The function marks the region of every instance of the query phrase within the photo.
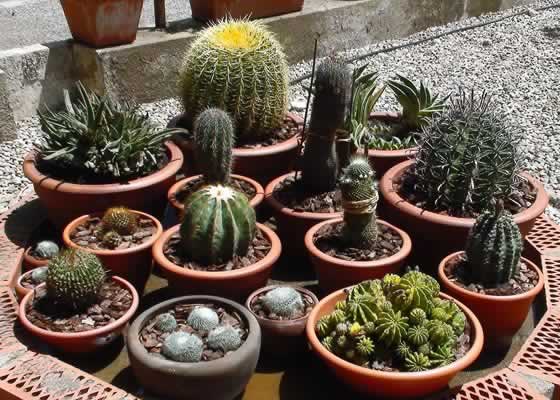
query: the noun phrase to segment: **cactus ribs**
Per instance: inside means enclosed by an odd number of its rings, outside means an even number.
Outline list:
[[[192,194],[203,187],[206,183],[202,177],[197,178],[188,182],[181,188],[175,193],[175,197],[179,202],[184,203],[187,198]],[[237,191],[242,193],[246,195],[248,199],[252,199],[256,195],[256,191],[254,186],[247,182],[243,180],[237,179],[233,176],[230,180],[229,185],[231,187]]]

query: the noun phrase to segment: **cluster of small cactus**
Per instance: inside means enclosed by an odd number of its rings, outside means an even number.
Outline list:
[[[228,19],[203,30],[187,52],[180,75],[181,95],[187,119],[191,125],[199,113],[210,107],[217,107],[226,111],[231,115],[235,123],[238,138],[243,139],[249,137],[265,137],[281,125],[288,106],[288,66],[286,57],[280,44],[262,22],[254,21]]]
[[[302,296],[299,291],[291,287],[278,287],[271,290],[264,295],[261,300],[263,306],[266,311],[281,317],[292,318],[305,310],[305,304]]]
[[[81,310],[95,303],[98,299],[99,292],[105,279],[105,272],[101,262],[97,256],[88,252],[78,249],[66,249],[50,260],[47,270],[46,285],[48,297],[58,304],[62,305],[74,310]]]
[[[392,367],[403,371],[418,372],[446,365],[454,361],[459,336],[464,333],[466,322],[466,316],[454,302],[439,298],[439,285],[435,279],[418,271],[412,271],[402,275],[388,274],[383,279],[365,281],[351,288],[348,292],[347,299],[337,303],[333,312],[322,317],[317,323],[316,331],[323,345],[330,351],[346,360],[361,366],[370,367],[376,362],[391,362]]]
[[[523,242],[520,231],[511,214],[503,208],[503,203],[498,200],[494,210],[486,211],[479,216],[470,231],[466,246],[466,256],[468,264],[468,277],[470,281],[483,284],[488,287],[496,286],[507,282],[515,276],[519,270],[521,256],[523,249]]]
[[[113,207],[106,210],[102,218],[100,228],[97,232],[97,236],[101,241],[104,247],[111,249],[117,248],[122,243],[122,236],[131,235],[135,233],[138,228],[138,216],[127,208],[118,206],[120,207]]]
[[[60,250],[58,244],[52,241],[44,240],[37,243],[34,248],[34,252],[37,257],[43,259],[50,259],[56,255]]]

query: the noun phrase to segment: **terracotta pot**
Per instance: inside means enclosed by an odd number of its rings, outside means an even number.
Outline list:
[[[278,176],[292,170],[297,156],[299,134],[287,140],[273,145],[255,149],[245,148],[233,148],[233,163],[232,172],[236,174],[254,179],[262,185],[266,185],[269,181]],[[196,166],[193,151],[193,145],[191,141],[175,135],[174,141],[180,146],[185,158],[184,169],[185,176],[191,176],[201,173],[200,169]],[[169,123],[168,127],[182,127],[185,125],[180,116],[175,118]],[[297,123],[300,127],[300,133],[303,128],[303,119],[294,114],[288,113],[287,116]]]
[[[111,278],[121,286],[125,288],[132,294],[133,300],[130,309],[119,319],[103,327],[82,332],[70,333],[53,332],[38,327],[29,321],[26,314],[26,309],[27,305],[34,300],[34,296],[45,292],[45,284],[39,285],[33,292],[29,292],[20,303],[18,316],[20,321],[24,328],[43,342],[48,344],[66,353],[89,353],[98,350],[114,341],[120,334],[137,309],[139,304],[139,298],[138,294],[132,285],[123,279],[115,276]]]
[[[268,0],[264,1],[260,0],[190,0],[191,9],[193,18],[204,20],[219,20],[229,16],[236,18],[250,17],[251,18],[260,18],[283,14],[300,11],[303,6],[304,0]]]
[[[251,294],[246,301],[245,306],[254,316],[259,323],[262,333],[262,351],[276,357],[288,357],[307,350],[306,342],[304,332],[309,314],[297,319],[291,320],[273,320],[261,317],[253,311],[253,304],[259,295],[281,286],[277,285],[272,285],[258,289]],[[303,295],[308,295],[316,305],[318,300],[314,293],[304,288],[298,287],[293,287]]]
[[[50,260],[46,259],[39,259],[31,255],[30,252],[32,249],[32,247],[28,247],[25,251],[23,257],[23,270],[28,271],[39,267],[46,266]]]
[[[278,234],[282,241],[284,248],[284,254],[292,256],[305,256],[305,246],[304,241],[305,235],[311,227],[320,222],[342,216],[342,212],[332,213],[322,213],[304,212],[296,211],[282,204],[274,195],[275,188],[280,183],[287,178],[293,176],[295,172],[291,172],[275,179],[266,186],[265,191],[265,200],[270,207],[276,220]]]
[[[143,0],[93,0],[85,2],[78,0],[61,0],[61,4],[72,35],[75,40],[96,48],[131,43],[135,40],[143,5]]]
[[[185,296],[166,301],[155,306],[142,313],[131,325],[127,337],[127,348],[131,366],[134,374],[140,384],[155,394],[169,398],[181,400],[218,400],[233,399],[242,392],[253,374],[258,360],[261,343],[261,334],[259,326],[253,315],[241,305],[225,299],[211,296]],[[218,360],[195,363],[183,363],[155,357],[147,352],[138,339],[140,332],[150,319],[173,308],[177,303],[188,303],[203,304],[212,303],[221,305],[236,311],[239,316],[244,319],[249,329],[248,337],[239,349]]]
[[[463,357],[446,366],[422,372],[385,372],[373,370],[359,366],[344,360],[326,350],[320,342],[315,332],[317,321],[323,316],[333,311],[337,302],[346,299],[346,293],[341,289],[324,298],[312,311],[309,317],[306,328],[306,334],[312,349],[318,356],[333,372],[337,378],[357,391],[381,399],[402,399],[406,398],[417,399],[422,399],[445,388],[455,375],[472,364],[478,357],[481,352],[484,340],[482,328],[476,316],[464,305],[456,301],[457,304],[465,314],[471,326],[471,347]],[[452,299],[444,294],[439,294],[442,299]]]
[[[183,156],[179,148],[172,142],[166,142],[167,153],[170,160],[166,166],[150,175],[124,183],[104,184],[94,184],[90,185],[67,183],[47,176],[38,171],[36,167],[36,154],[31,153],[24,159],[23,168],[25,176],[32,181],[35,191],[46,210],[51,221],[58,227],[62,229],[72,220],[82,215],[105,210],[112,206],[119,205],[149,213],[158,217],[162,215],[166,205],[166,195],[169,189],[176,181],[176,174],[182,166]]]
[[[32,292],[32,289],[27,288],[22,285],[21,283],[24,278],[25,277],[33,272],[33,270],[30,270],[26,272],[19,276],[14,286],[14,290],[15,290],[18,301],[20,301],[24,298],[27,293]],[[36,267],[38,268],[42,268],[45,266],[39,266],[41,267]]]
[[[465,304],[477,315],[484,331],[486,347],[492,349],[502,349],[508,347],[513,337],[521,327],[527,316],[531,306],[535,298],[544,287],[544,276],[538,267],[528,259],[522,258],[523,262],[531,269],[537,272],[539,277],[537,285],[532,289],[522,294],[507,296],[498,296],[475,293],[461,287],[449,279],[445,272],[446,264],[465,253],[461,251],[449,255],[442,260],[438,269],[438,275],[444,291]]]
[[[269,228],[257,222],[258,229],[270,240],[272,247],[268,254],[262,259],[256,263],[246,267],[231,271],[212,272],[191,270],[175,264],[164,255],[163,248],[168,241],[179,229],[179,224],[165,231],[161,237],[157,240],[152,249],[155,262],[160,266],[164,276],[168,281],[169,287],[178,293],[191,294],[210,294],[238,300],[244,299],[254,290],[265,285],[270,277],[273,268],[280,255],[282,248],[281,242],[275,233]]]
[[[144,218],[148,218],[153,222],[156,227],[156,231],[148,241],[140,245],[134,246],[130,248],[118,250],[102,249],[96,250],[80,246],[71,240],[71,235],[76,229],[90,218],[95,217],[102,217],[102,213],[91,214],[82,216],[74,220],[67,225],[63,232],[63,241],[67,247],[79,249],[92,253],[99,257],[105,268],[111,271],[112,273],[125,279],[133,285],[140,294],[143,293],[146,283],[151,273],[152,265],[152,258],[151,249],[153,245],[163,232],[162,225],[157,219],[150,215],[139,211],[131,210],[134,213]]]
[[[399,273],[411,251],[412,245],[410,238],[407,233],[382,220],[377,220],[378,224],[388,227],[399,234],[403,242],[402,247],[397,253],[389,257],[372,261],[350,261],[330,256],[319,250],[314,242],[314,236],[320,229],[327,225],[336,225],[342,223],[343,217],[322,222],[313,226],[305,235],[305,245],[319,281],[319,285],[324,293],[330,293],[336,290],[349,286],[357,284],[365,280],[382,278],[385,274],[392,273]]]
[[[192,177],[185,178],[175,183],[169,190],[167,195],[170,203],[177,211],[180,216],[183,212],[184,208],[184,204],[176,198],[176,193],[184,186],[191,181],[200,178],[201,175],[191,176]],[[256,194],[250,199],[250,203],[252,207],[256,209],[262,202],[264,198],[264,190],[262,186],[257,182],[252,179],[243,176],[237,175],[231,175],[231,178],[244,181],[248,183],[254,187]]]
[[[399,164],[389,170],[380,181],[379,188],[381,194],[379,212],[380,216],[406,231],[411,237],[414,244],[413,257],[417,262],[422,262],[425,268],[434,272],[442,258],[454,251],[463,250],[470,229],[474,223],[476,219],[452,217],[424,210],[415,206],[401,197],[393,188],[393,182],[398,180],[406,170],[413,165],[414,161],[410,160]],[[542,215],[548,203],[548,197],[542,184],[527,174],[521,174],[537,191],[537,197],[533,205],[528,209],[513,216],[518,225],[524,238],[529,233],[538,217]]]

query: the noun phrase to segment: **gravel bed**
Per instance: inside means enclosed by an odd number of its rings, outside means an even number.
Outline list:
[[[536,8],[560,3],[558,0],[536,1],[531,7],[521,7],[428,29],[404,39],[378,42],[369,47],[351,50],[341,54],[346,58],[352,58],[374,50],[405,44],[457,28],[486,21],[525,10],[525,14],[483,27],[450,35],[423,43],[359,60],[354,65],[369,64],[369,69],[378,71],[382,80],[392,77],[397,72],[415,80],[424,79],[434,91],[445,94],[461,88],[479,90],[485,89],[495,97],[500,112],[526,133],[526,139],[523,145],[527,159],[526,169],[543,181],[552,196],[560,195],[560,53],[560,8],[536,12]],[[0,210],[29,183],[21,174],[21,159],[37,138],[39,131],[35,118],[18,123],[18,139],[0,145]],[[180,104],[175,98],[142,105],[142,110],[149,112],[154,123],[163,126],[180,111]],[[309,85],[309,79],[292,86],[291,96],[292,111],[302,113],[305,103],[305,87]],[[291,66],[290,77],[294,79],[310,72],[310,62]],[[396,105],[387,91],[378,104],[377,110],[392,110]],[[560,224],[560,211],[549,206],[548,213]],[[560,200],[554,202],[556,207],[560,207]]]

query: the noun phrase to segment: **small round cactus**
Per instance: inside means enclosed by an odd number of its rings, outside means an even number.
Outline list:
[[[173,332],[176,328],[177,326],[177,322],[175,318],[172,314],[168,313],[163,313],[165,314],[161,314],[157,317],[155,326],[159,331],[169,333],[169,332]]]
[[[211,349],[216,350],[220,350],[224,352],[232,351],[236,350],[241,346],[242,342],[241,336],[238,330],[228,325],[223,326],[219,326],[211,331],[208,335],[208,345]]]
[[[305,309],[305,305],[302,297],[298,290],[291,287],[279,287],[269,291],[266,295],[262,297],[262,302],[265,309],[269,312],[285,318],[292,318]]]
[[[205,331],[210,331],[215,328],[219,325],[219,317],[215,311],[207,307],[195,307],[190,313],[187,319],[187,322],[193,329]]]
[[[138,227],[138,216],[125,207],[112,207],[105,212],[102,219],[103,231],[114,231],[121,235],[130,235],[134,233]]]
[[[122,242],[122,238],[120,234],[119,234],[115,231],[107,231],[109,232],[104,233],[102,238],[102,242],[103,246],[109,249],[114,249],[118,247]]]
[[[34,252],[37,257],[43,259],[50,259],[60,252],[60,248],[54,241],[45,240],[37,243],[34,249]]]
[[[47,272],[48,268],[46,267],[39,267],[34,269],[33,269],[31,273],[31,279],[35,285],[37,285],[45,282],[47,278]]]
[[[198,336],[184,332],[176,332],[169,335],[165,340],[162,346],[162,354],[173,361],[195,363],[200,361],[203,353],[203,341]]]
[[[429,369],[431,364],[430,359],[426,355],[419,353],[411,353],[405,360],[405,366],[408,372],[420,372],[425,371]]]

